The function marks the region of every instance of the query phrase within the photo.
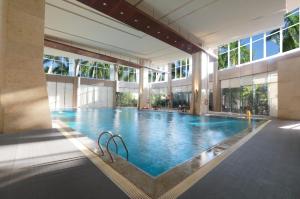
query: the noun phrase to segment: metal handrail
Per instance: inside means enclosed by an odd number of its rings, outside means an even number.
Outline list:
[[[113,134],[109,131],[105,131],[101,132],[98,138],[98,143],[97,141],[98,145],[98,146],[102,154],[101,154],[103,157],[104,153],[104,152],[101,146],[100,141],[101,137],[105,134],[109,134],[111,139],[112,136],[113,138]],[[116,148],[116,152],[118,155],[118,148],[117,144],[114,139],[113,140]]]
[[[126,158],[128,162],[128,150],[125,143],[124,142],[123,137],[122,139],[121,135],[114,135],[110,137],[107,143],[106,148],[107,151],[110,157],[112,162],[114,161],[114,160],[111,154],[108,145],[109,147],[109,143],[113,138],[113,141],[115,137],[118,137],[121,141],[126,151]]]

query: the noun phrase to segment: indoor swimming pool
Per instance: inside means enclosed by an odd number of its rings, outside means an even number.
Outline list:
[[[185,162],[214,146],[224,141],[248,128],[254,128],[258,122],[257,120],[250,120],[227,117],[213,116],[195,116],[173,112],[147,111],[142,111],[132,108],[108,109],[110,108],[96,109],[82,108],[80,109],[68,109],[52,112],[53,119],[59,119],[71,128],[81,133],[97,142],[98,136],[101,131],[110,131],[114,134],[120,134],[123,138],[127,146],[129,153],[129,162],[152,177],[156,177]],[[126,152],[120,144],[119,149],[119,155],[126,159]],[[107,140],[105,135],[100,143],[104,146]],[[114,146],[111,141],[111,150],[114,151]]]

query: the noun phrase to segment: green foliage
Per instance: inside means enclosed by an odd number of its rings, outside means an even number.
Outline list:
[[[241,64],[246,63],[250,61],[250,47],[251,46],[248,45],[240,47],[240,62]]]
[[[299,25],[297,25],[292,27],[291,27],[283,31],[283,52],[285,52],[299,47]]]
[[[221,69],[227,68],[228,66],[228,53],[223,53],[225,54],[220,54],[218,60],[218,67],[219,71]]]
[[[166,99],[165,95],[161,94],[154,94],[156,95],[151,95],[151,106],[154,107],[166,107]]]
[[[132,93],[128,92],[120,92],[116,94],[117,96],[117,106],[128,107],[137,107],[137,99]]]

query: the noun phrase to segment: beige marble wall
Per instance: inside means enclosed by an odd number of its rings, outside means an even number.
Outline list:
[[[149,91],[148,74],[148,69],[146,68],[142,68],[140,69],[139,80],[139,106],[138,104],[139,109],[141,109],[145,107],[150,107],[149,100]]]
[[[51,128],[51,121],[46,86],[46,79],[43,70],[42,63],[44,44],[44,24],[45,4],[45,0],[2,0],[7,2],[6,38],[5,59],[5,66],[0,73],[4,74],[2,92],[2,105],[4,110],[3,115],[3,133],[19,132],[27,130],[38,129]]]
[[[277,57],[246,65],[243,66],[221,71],[218,71],[218,76],[219,80],[224,80],[241,77],[260,74],[268,72],[277,72],[278,76],[278,82],[269,84],[269,94],[272,99],[275,100],[275,107],[271,107],[271,111],[270,115],[277,117],[281,119],[289,119],[300,120],[300,91],[299,87],[300,83],[300,51],[292,51]],[[220,84],[220,81],[217,81],[216,84]],[[220,95],[220,91],[216,94]]]
[[[190,111],[193,114],[197,114],[198,116],[201,112],[201,88],[202,84],[201,79],[201,68],[202,56],[202,52],[199,52],[192,55],[192,95]]]
[[[6,21],[6,5],[7,1],[1,0],[0,3],[0,42],[0,133],[3,132],[3,111],[2,100],[2,96],[3,78],[3,68],[5,64],[3,60],[5,51],[5,47],[6,27],[5,29]]]
[[[300,120],[300,87],[299,89],[300,81],[300,52],[299,56],[288,58],[290,59],[285,59],[277,63],[278,69],[278,117],[282,119],[289,119]]]

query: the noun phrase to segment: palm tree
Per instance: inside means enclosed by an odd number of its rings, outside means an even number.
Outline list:
[[[80,60],[80,76],[83,77],[88,77],[89,75],[89,66],[90,68],[89,64],[89,61],[84,60],[86,61]]]
[[[69,58],[65,57],[54,56],[50,55],[45,55],[43,60],[44,70],[46,73],[53,74],[68,75],[69,73]]]
[[[299,25],[293,25],[299,23],[299,13],[296,12],[295,14],[292,14],[285,18],[285,27],[289,27],[287,29],[283,30],[283,52],[285,52],[299,47]],[[291,26],[293,27],[290,27]]]

